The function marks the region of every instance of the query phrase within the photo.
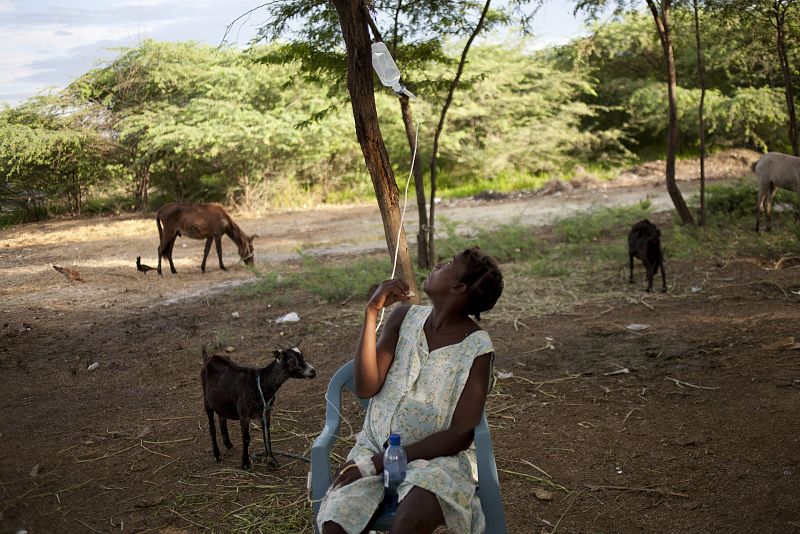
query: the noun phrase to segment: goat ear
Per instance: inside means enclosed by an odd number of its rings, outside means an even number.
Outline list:
[[[282,357],[282,351],[276,350],[272,352],[274,353],[273,354],[275,358],[275,359],[281,361]]]
[[[255,239],[259,237],[259,235],[257,234],[252,235],[249,239],[250,243],[251,242]]]

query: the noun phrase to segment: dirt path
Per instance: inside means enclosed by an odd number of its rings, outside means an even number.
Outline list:
[[[253,279],[253,275],[239,265],[227,272],[220,272],[213,250],[204,276],[198,273],[203,251],[203,241],[178,239],[174,255],[178,275],[160,278],[153,272],[143,275],[137,272],[134,264],[136,256],[141,255],[144,263],[155,266],[157,235],[153,219],[141,218],[62,220],[22,226],[0,232],[0,310],[12,314],[31,307],[59,310],[74,308],[99,310],[148,306],[221,291]],[[271,213],[238,217],[238,221],[248,232],[260,234],[256,244],[256,262],[262,268],[269,269],[270,265],[300,258],[300,253],[313,255],[352,254],[385,249],[385,242],[380,216],[375,205],[329,207],[304,211]],[[439,207],[439,216],[453,222],[461,232],[469,232],[479,220],[483,227],[518,221],[523,225],[538,226],[551,224],[556,218],[602,206],[619,206],[633,204],[649,197],[656,211],[670,209],[669,199],[663,188],[637,186],[612,191],[588,190],[567,194],[508,201],[460,201]],[[78,270],[86,283],[71,283],[52,269],[51,264]],[[232,266],[239,261],[234,248],[226,237],[223,245],[225,265]],[[405,226],[412,242],[418,219],[410,206]],[[688,196],[695,189],[693,184],[683,188]]]

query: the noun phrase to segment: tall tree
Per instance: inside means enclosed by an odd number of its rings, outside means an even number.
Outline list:
[[[365,161],[371,176],[383,222],[386,240],[391,256],[397,249],[397,270],[400,278],[406,282],[413,293],[413,300],[418,300],[415,274],[404,230],[399,223],[401,218],[398,188],[379,126],[374,94],[371,48],[368,26],[369,14],[364,0],[332,0],[338,15],[347,52],[348,66],[347,85],[351,100],[357,138],[361,146]]]
[[[692,0],[693,14],[696,45],[696,56],[698,81],[701,92],[700,102],[698,107],[700,154],[700,207],[699,226],[705,226],[705,219],[705,150],[706,152],[705,139],[704,106],[706,93],[705,76],[705,68],[702,55],[701,37],[699,15],[698,0]]]
[[[800,14],[800,4],[795,0],[714,0],[713,4],[727,14],[752,18],[762,25],[767,25],[774,30],[774,42],[784,86],[784,93],[788,118],[788,137],[794,156],[800,156],[800,142],[798,138],[798,129],[794,90],[792,79],[792,68],[789,61],[787,38],[790,22],[796,25]]]
[[[694,224],[693,218],[676,182],[675,167],[678,148],[678,123],[676,93],[677,81],[674,52],[673,50],[670,20],[672,0],[646,0],[647,6],[652,15],[661,44],[665,67],[668,99],[668,115],[669,125],[667,135],[667,157],[665,175],[667,189],[679,216],[684,224]],[[584,11],[593,16],[610,5],[616,5],[617,10],[621,11],[632,4],[639,3],[632,0],[578,0],[576,4],[576,11]]]

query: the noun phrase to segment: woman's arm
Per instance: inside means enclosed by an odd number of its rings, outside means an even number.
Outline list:
[[[449,456],[454,455],[468,448],[473,441],[474,429],[480,421],[488,391],[492,354],[488,353],[475,358],[464,388],[455,409],[450,427],[446,430],[434,433],[418,442],[405,447],[408,462],[419,459],[430,459],[442,456]],[[383,453],[378,453],[371,457],[379,474],[383,469]]]
[[[354,381],[356,394],[362,399],[371,398],[379,392],[384,382],[393,359],[399,336],[400,327],[410,307],[406,306],[398,308],[390,314],[382,331],[380,339],[376,342],[376,328],[377,318],[381,310],[397,302],[409,299],[407,284],[401,280],[389,280],[382,283],[371,298],[366,308],[364,324],[359,341],[355,358]]]

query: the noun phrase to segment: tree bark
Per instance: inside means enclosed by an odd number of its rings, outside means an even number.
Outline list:
[[[150,163],[148,162],[141,166],[136,168],[135,211],[145,212],[148,208],[148,194],[150,175]]]
[[[800,147],[798,143],[797,120],[791,76],[785,40],[785,21],[786,11],[789,6],[778,0],[774,0],[772,7],[772,17],[773,15],[776,31],[776,41],[778,54],[785,87],[785,95],[789,120],[788,129],[789,138],[794,156],[800,156]]]
[[[397,276],[406,282],[413,293],[412,301],[419,302],[413,264],[409,252],[405,233],[400,224],[399,193],[387,152],[380,130],[375,102],[371,58],[371,46],[368,30],[368,16],[364,0],[332,0],[338,15],[346,47],[348,62],[348,89],[351,99],[356,133],[366,164],[371,176],[384,226],[385,237],[392,259],[398,244]]]
[[[473,41],[481,30],[490,6],[491,0],[486,0],[479,20],[467,41],[461,55],[456,75],[450,84],[445,102],[442,109],[435,133],[434,137],[432,153],[430,165],[430,179],[431,185],[428,242],[428,257],[430,262],[436,262],[435,241],[435,210],[437,165],[439,144],[439,140],[444,126],[446,115],[463,72],[468,52]]]
[[[706,221],[705,216],[705,143],[704,110],[704,103],[706,91],[705,82],[705,71],[702,56],[701,39],[698,6],[697,0],[693,0],[695,33],[696,43],[696,55],[698,78],[701,91],[700,101],[698,110],[699,120],[700,163],[700,204],[699,225],[704,226]]]
[[[692,216],[676,183],[675,165],[678,146],[678,130],[676,92],[677,85],[675,64],[670,32],[669,16],[671,0],[665,0],[660,10],[656,5],[654,0],[646,0],[655,21],[666,63],[669,110],[669,124],[667,141],[666,183],[668,192],[683,224],[694,224]]]

